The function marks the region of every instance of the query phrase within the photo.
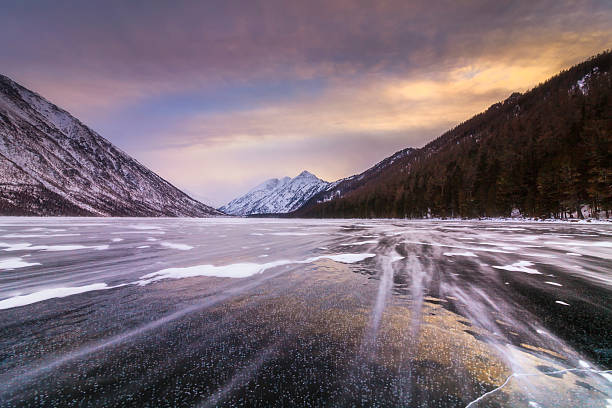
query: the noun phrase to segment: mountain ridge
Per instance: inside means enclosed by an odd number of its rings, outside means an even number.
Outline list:
[[[231,215],[237,215],[241,216],[267,214],[281,214],[290,212],[299,208],[314,195],[326,188],[331,184],[321,179],[304,169],[300,174],[293,178],[287,177],[269,179],[253,188],[243,195],[236,198],[225,205],[219,208],[219,210]]]
[[[352,176],[350,188],[333,197],[320,193],[291,215],[298,217],[354,217],[361,218],[394,217],[402,218],[507,216],[518,213],[528,216],[564,218],[570,216],[582,217],[585,206],[589,215],[609,217],[612,203],[612,53],[608,50],[556,75],[523,94],[515,92],[503,101],[493,104],[486,110],[459,124],[424,146],[391,162],[382,171],[366,170],[371,176],[358,183]]]
[[[7,77],[0,74],[0,176],[0,215],[78,215],[101,216],[201,216],[221,215],[220,212],[193,199],[153,172],[89,128],[71,114]]]

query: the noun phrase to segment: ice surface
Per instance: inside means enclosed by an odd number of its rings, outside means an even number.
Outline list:
[[[87,388],[87,377],[61,375],[75,367],[85,375],[100,366],[107,374],[137,377],[133,391],[144,395],[160,376],[176,378],[184,389],[196,390],[203,401],[208,394],[197,386],[211,379],[188,382],[197,370],[184,375],[179,369],[192,358],[210,369],[212,360],[228,359],[232,367],[213,378],[221,386],[263,350],[280,339],[288,355],[304,355],[319,365],[331,353],[344,352],[350,368],[312,371],[314,378],[345,381],[358,394],[365,381],[403,384],[405,361],[434,361],[418,374],[427,381],[427,372],[435,372],[435,393],[466,392],[465,404],[502,383],[512,373],[529,373],[523,380],[514,376],[503,389],[470,406],[504,405],[504,401],[538,401],[543,407],[601,406],[603,396],[573,383],[576,379],[603,391],[608,382],[601,374],[586,373],[579,378],[549,376],[536,368],[538,364],[560,369],[597,369],[596,363],[586,360],[589,353],[577,348],[581,334],[557,333],[570,315],[575,317],[574,325],[588,325],[593,310],[606,315],[600,300],[612,284],[604,257],[611,252],[603,245],[580,247],[583,258],[565,255],[573,241],[596,242],[610,241],[610,226],[531,223],[503,224],[494,222],[374,220],[172,219],[92,219],[86,224],[68,219],[0,219],[2,234],[24,234],[27,228],[46,226],[44,234],[55,228],[81,234],[78,241],[60,237],[33,237],[29,239],[1,239],[0,256],[18,256],[21,262],[42,264],[22,270],[0,270],[0,300],[6,319],[28,327],[21,337],[0,339],[3,348],[19,342],[32,350],[30,360],[23,357],[28,351],[9,357],[5,374],[0,374],[0,395],[10,376],[16,379],[10,390],[24,388],[18,399],[35,389],[50,393],[66,385]],[[160,228],[142,231],[164,231],[163,240],[149,243],[147,234],[123,235],[124,231],[141,231],[128,225],[139,223]],[[564,382],[568,391],[593,404],[552,404],[545,398],[563,398],[565,391],[555,393]],[[57,252],[30,249],[73,244],[94,248],[108,242],[109,251],[88,250]],[[465,381],[475,370],[488,371],[487,388]],[[157,340],[181,347],[161,347],[154,357],[142,352],[142,345],[155,345]],[[381,401],[390,404],[396,390],[413,399],[417,391],[390,388]],[[324,358],[308,346],[313,327],[325,354]],[[162,250],[161,241],[192,246],[192,251]],[[37,324],[46,335],[44,344],[28,337]],[[233,361],[223,335],[240,348]],[[280,382],[262,382],[254,375],[254,385],[264,390]],[[305,385],[319,389],[307,370],[303,370]],[[32,371],[44,374],[22,387],[21,383]],[[23,252],[4,252],[22,242]],[[65,348],[49,350],[45,344],[66,344]],[[342,246],[371,240],[371,246]],[[54,316],[31,323],[30,316]],[[139,367],[152,367],[152,376],[148,369],[139,377]],[[57,386],[47,378],[67,379]],[[563,246],[545,244],[549,241],[569,243]],[[422,393],[418,380],[409,384]],[[126,240],[120,245],[112,245],[120,236]],[[123,284],[123,290],[102,290]],[[405,238],[425,245],[405,243]],[[505,345],[515,345],[515,355]],[[382,367],[382,379],[374,371]],[[551,352],[564,358],[551,359]],[[66,296],[65,300],[44,300]]]

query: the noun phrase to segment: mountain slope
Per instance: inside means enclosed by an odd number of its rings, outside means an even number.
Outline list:
[[[0,75],[0,215],[85,215],[108,216],[201,216],[219,215],[218,211],[194,200],[120,150],[63,110],[4,76]]]
[[[318,178],[311,173],[304,171],[294,178],[286,177],[279,179],[270,179],[254,188],[244,195],[233,200],[219,209],[227,214],[238,215],[267,214],[274,214],[287,213],[298,209],[314,195],[328,187],[329,183]]]
[[[302,206],[305,207],[319,203],[331,201],[342,197],[378,176],[382,172],[397,161],[406,157],[417,151],[413,148],[405,148],[384,159],[362,173],[338,180],[329,184],[325,189],[315,195]]]
[[[360,182],[353,182],[349,190],[334,197],[320,194],[292,215],[298,216],[323,217],[454,217],[507,216],[515,209],[528,216],[563,217],[573,213],[580,217],[580,208],[587,204],[594,213],[612,211],[612,55],[609,50],[563,72],[524,94],[516,93],[449,131],[420,149],[412,151]]]

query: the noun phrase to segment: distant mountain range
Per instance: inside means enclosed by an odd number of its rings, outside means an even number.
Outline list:
[[[203,217],[222,213],[193,199],[117,148],[69,114],[35,93],[21,86],[5,76],[0,75],[0,215],[74,215],[107,216],[180,216]]]
[[[331,184],[320,179],[308,171],[304,171],[294,178],[286,177],[280,179],[276,178],[270,179],[255,187],[244,195],[233,200],[219,209],[225,213],[233,215],[276,214],[288,213],[297,209],[304,205],[311,197],[324,190]]]
[[[306,171],[293,178],[270,179],[217,210],[194,200],[124,153],[63,110],[4,76],[0,76],[0,215],[210,216],[225,213],[234,215],[281,214],[302,217],[487,217],[517,215],[555,217],[588,213],[610,218],[612,213],[612,52],[607,51],[569,69],[524,94],[516,93],[450,130],[420,149],[406,148],[383,160],[362,173],[330,183]]]
[[[609,218],[612,214],[612,53],[607,51],[561,73],[524,94],[516,93],[445,133],[422,148],[402,150],[361,174],[334,183],[313,197],[291,215],[302,217],[483,217],[519,215],[562,218],[571,214],[579,217],[585,213]]]

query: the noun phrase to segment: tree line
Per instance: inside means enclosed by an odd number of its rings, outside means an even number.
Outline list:
[[[429,216],[442,217],[488,217],[509,216],[514,209],[524,216],[561,218],[581,215],[581,208],[588,206],[592,212],[610,216],[612,208],[612,77],[610,73],[612,53],[607,51],[561,73],[524,94],[514,94],[458,126],[384,170],[375,178],[340,198],[306,207],[296,213],[300,216],[327,217],[375,217],[420,218]]]

